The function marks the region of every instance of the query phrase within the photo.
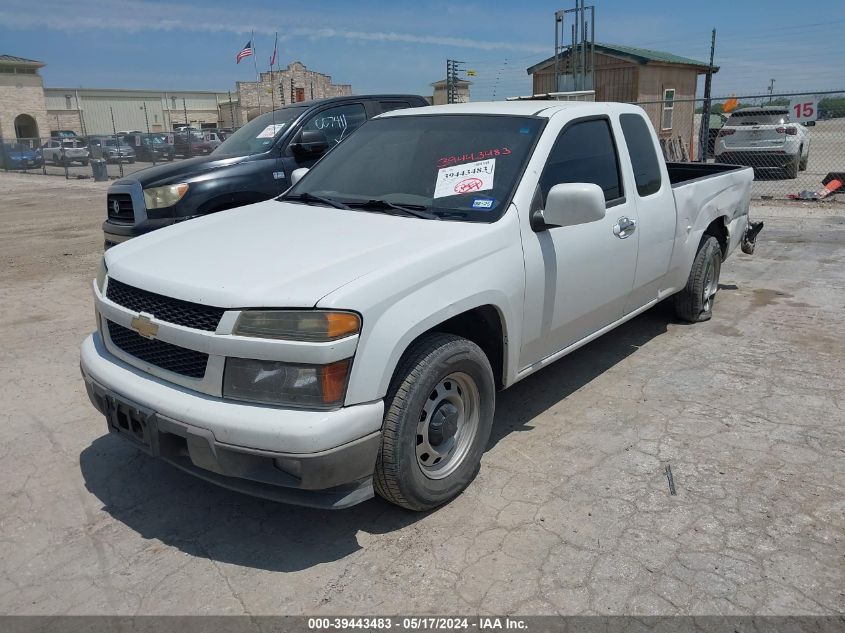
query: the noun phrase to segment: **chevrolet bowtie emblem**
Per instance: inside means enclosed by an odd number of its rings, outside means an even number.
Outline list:
[[[158,331],[158,325],[152,323],[150,319],[143,315],[138,315],[132,319],[131,324],[132,329],[136,331],[141,336],[145,338],[152,339],[154,338]]]

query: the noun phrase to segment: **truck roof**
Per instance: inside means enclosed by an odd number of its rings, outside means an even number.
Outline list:
[[[475,102],[432,106],[411,109],[395,110],[378,116],[380,118],[398,116],[415,116],[433,114],[486,114],[524,116],[538,116],[550,118],[556,113],[566,110],[576,110],[581,109],[593,113],[609,111],[608,103],[602,102],[530,100],[529,100],[515,101]],[[613,103],[617,107],[624,104]]]

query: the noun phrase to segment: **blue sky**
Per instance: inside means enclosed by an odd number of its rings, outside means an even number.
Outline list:
[[[298,59],[310,68],[330,74],[337,83],[351,83],[356,93],[382,91],[430,94],[430,83],[444,77],[446,58],[465,60],[475,71],[473,99],[509,96],[531,92],[526,67],[552,54],[554,39],[553,15],[556,8],[569,8],[573,1],[497,2],[324,1],[202,0],[165,2],[158,0],[4,0],[0,6],[0,53],[38,59],[48,64],[42,71],[48,87],[100,87],[225,90],[233,89],[235,81],[255,78],[250,58],[235,66],[234,57],[255,29],[259,68],[266,70],[275,31],[279,31],[279,58],[282,64]],[[845,57],[845,2],[834,0],[798,3],[775,0],[711,0],[706,3],[657,0],[593,0],[597,8],[596,40],[653,48],[703,60],[709,55],[710,28],[717,27],[717,63],[722,69],[714,78],[714,95],[755,94],[766,91],[771,77],[776,80],[775,91],[809,91],[845,88],[842,62]]]

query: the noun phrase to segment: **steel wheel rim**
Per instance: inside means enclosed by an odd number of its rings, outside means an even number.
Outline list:
[[[416,444],[415,451],[418,465],[425,476],[432,479],[442,479],[450,475],[460,466],[473,444],[476,436],[479,424],[480,395],[476,383],[467,373],[456,372],[448,375],[440,380],[431,391],[421,411],[416,433]]]
[[[702,293],[703,305],[703,310],[708,313],[712,308],[713,299],[718,289],[719,265],[715,255],[709,261],[705,276],[704,288]]]

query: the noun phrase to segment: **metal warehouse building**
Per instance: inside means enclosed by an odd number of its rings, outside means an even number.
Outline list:
[[[50,130],[72,130],[82,135],[111,133],[115,130],[168,131],[180,125],[216,127],[218,122],[218,103],[228,99],[226,93],[199,91],[170,91],[105,89],[44,88],[44,97]]]

